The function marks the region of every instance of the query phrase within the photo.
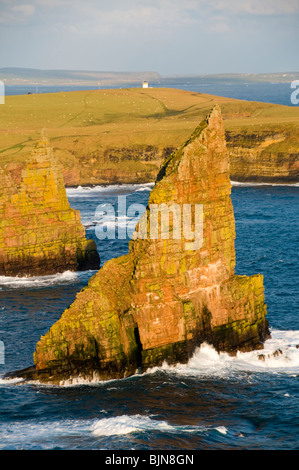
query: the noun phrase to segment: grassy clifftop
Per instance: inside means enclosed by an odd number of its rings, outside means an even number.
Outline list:
[[[231,176],[240,180],[246,180],[264,178],[289,181],[298,181],[297,164],[299,150],[299,108],[263,103],[250,102],[173,89],[159,88],[131,88],[125,89],[97,90],[14,96],[7,96],[5,104],[0,107],[0,165],[5,167],[16,180],[42,129],[46,127],[46,132],[57,157],[63,165],[66,184],[71,185],[122,182],[140,182],[154,180],[162,160],[173,150],[182,144],[202,119],[217,102],[221,107],[231,160]]]

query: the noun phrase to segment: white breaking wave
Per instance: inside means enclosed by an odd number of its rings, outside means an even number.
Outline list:
[[[150,368],[141,375],[153,374],[159,372],[163,372],[169,374],[174,374],[178,376],[198,378],[215,377],[219,378],[236,377],[241,373],[267,373],[284,374],[295,377],[299,376],[299,330],[273,330],[271,333],[272,338],[266,341],[264,345],[264,349],[247,352],[238,352],[234,357],[224,352],[218,353],[213,346],[205,343],[196,349],[195,353],[186,364],[182,364],[170,365],[165,362],[162,366]],[[136,375],[122,379],[100,380],[97,376],[86,378],[80,376],[71,378],[62,382],[58,385],[43,385],[47,387],[75,387],[84,385],[95,386],[106,386],[112,382],[120,382],[134,379],[141,376],[136,370]],[[0,385],[12,385],[22,381],[23,379],[0,379]],[[123,426],[122,422],[119,426]]]
[[[45,287],[58,284],[68,283],[72,283],[77,280],[78,280],[81,275],[88,271],[80,272],[64,271],[66,272],[51,275],[41,276],[28,276],[20,277],[0,276],[0,287],[19,288],[24,288]]]
[[[181,374],[185,376],[212,376],[225,377],[235,375],[239,372],[258,372],[281,373],[298,376],[299,372],[299,330],[293,330],[283,331],[274,329],[271,333],[272,338],[266,341],[264,345],[264,349],[247,352],[238,352],[236,356],[232,356],[226,353],[218,353],[211,345],[203,344],[197,349],[192,357],[187,364],[181,364],[174,366],[170,366],[164,362],[163,367],[150,369],[145,373],[153,373],[159,370],[166,371],[170,373]]]
[[[122,435],[129,434],[135,432],[139,432],[153,430],[167,431],[171,431],[173,427],[165,421],[161,421],[153,420],[147,416],[138,415],[130,416],[126,415],[122,415],[117,417],[105,418],[99,420],[93,424],[92,429],[92,433],[96,436],[105,436]]]
[[[202,425],[198,426],[182,425],[174,425],[170,424],[166,421],[160,421],[147,416],[136,414],[138,415],[123,415],[115,417],[101,419],[95,422],[92,426],[92,434],[98,437],[105,436],[116,436],[129,434],[137,432],[141,432],[158,431],[166,433],[196,433],[205,432],[211,430],[215,430],[222,434],[226,434],[228,430],[223,426],[210,426]]]
[[[76,197],[79,195],[83,197],[85,196],[89,197],[93,193],[111,193],[126,192],[130,193],[147,191],[151,191],[155,184],[156,183],[150,182],[151,183],[129,184],[124,184],[106,185],[108,186],[101,185],[91,186],[82,186],[72,187],[66,188],[67,195],[71,197]],[[255,182],[240,182],[232,180],[231,181],[232,186],[246,186],[250,187],[257,186],[278,186],[295,187],[299,187],[299,183],[277,183]]]
[[[186,364],[182,364],[170,365],[165,361],[162,366],[150,368],[141,375],[153,374],[160,371],[186,377],[212,377],[223,378],[236,376],[240,373],[251,372],[281,373],[296,377],[299,375],[299,330],[274,330],[270,332],[272,337],[264,343],[264,349],[247,352],[238,352],[234,357],[224,352],[218,353],[213,346],[205,343],[198,347],[193,355]],[[61,387],[73,387],[84,385],[99,386],[105,386],[109,383],[114,382],[119,382],[119,379],[103,380],[99,380],[96,376],[85,379],[79,376],[62,382],[58,385]],[[120,381],[132,380],[136,377],[140,376],[136,370],[136,375],[122,379]]]
[[[156,183],[147,183],[149,184],[142,185],[140,188],[136,189],[136,192],[149,191],[151,191],[155,184]]]
[[[213,346],[205,343],[196,349],[195,353],[190,359],[187,364],[182,364],[170,365],[165,361],[162,366],[150,368],[141,375],[153,374],[160,371],[186,377],[214,377],[223,378],[236,376],[241,372],[255,372],[278,373],[292,375],[296,377],[299,375],[299,330],[273,330],[271,333],[272,338],[266,341],[264,345],[264,349],[247,352],[238,352],[235,357],[224,352],[218,353]],[[119,382],[120,379],[111,379],[110,381],[100,380],[96,377],[86,379],[79,376],[62,382],[58,386],[67,387],[86,385],[96,386],[99,385],[104,386],[110,382]],[[126,378],[120,380],[134,380],[134,377],[140,376],[136,370],[136,375]]]
[[[16,385],[16,384],[24,382],[24,379],[22,378],[5,378],[5,379],[0,377],[0,385],[4,385],[7,386],[12,385]]]
[[[90,421],[78,420],[48,421],[45,422],[36,420],[24,421],[26,422],[18,421],[5,423],[0,426],[0,450],[12,446],[22,450],[34,444],[42,448],[53,448],[53,441],[57,440],[58,444],[61,438],[63,438],[90,435]]]
[[[246,186],[250,187],[257,186],[274,186],[299,187],[299,183],[289,183],[291,184],[284,183],[286,184],[278,183],[272,183],[254,182],[242,182],[234,181],[232,180],[231,182],[232,186]]]
[[[224,435],[228,433],[228,429],[224,426],[220,425],[200,425],[196,426],[180,425],[174,425],[170,424],[166,421],[160,421],[145,415],[140,415],[124,415],[115,417],[89,420],[69,419],[53,421],[32,420],[28,421],[17,421],[4,423],[0,425],[0,449],[4,449],[8,446],[14,446],[21,449],[34,445],[43,448],[53,448],[53,445],[61,443],[62,437],[67,445],[67,438],[101,438],[117,436],[125,436],[134,433],[160,432],[172,434],[217,432]]]
[[[109,192],[107,193],[120,192],[128,192],[128,193],[144,191],[150,191],[153,187],[155,183],[142,183],[138,184],[132,184],[110,185],[105,186],[97,185],[92,187],[84,186],[80,186],[72,188],[66,188],[67,195],[71,197],[73,196],[75,197],[79,195],[82,196],[90,196],[91,193],[104,193]]]

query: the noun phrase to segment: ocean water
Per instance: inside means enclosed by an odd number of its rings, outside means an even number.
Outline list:
[[[194,354],[188,363],[170,367],[166,364],[126,379],[103,382],[85,383],[78,379],[77,383],[58,386],[48,386],[37,383],[25,383],[18,379],[4,380],[5,373],[31,365],[36,342],[60,316],[63,311],[75,298],[77,292],[86,285],[93,272],[74,273],[68,272],[51,276],[31,278],[0,278],[0,339],[4,348],[0,357],[0,450],[45,450],[49,449],[84,450],[235,450],[294,450],[299,448],[299,332],[298,297],[298,186],[253,185],[233,183],[232,194],[236,224],[236,273],[241,274],[263,273],[268,316],[272,338],[266,341],[264,350],[241,353],[234,357],[218,353],[210,346],[204,343]],[[88,236],[96,239],[102,262],[128,252],[127,240],[97,240],[94,229],[100,223],[96,208],[101,204],[117,205],[118,195],[126,196],[128,205],[134,203],[146,204],[152,184],[85,188],[80,187],[67,190],[71,205],[79,210]]]
[[[227,79],[220,79],[222,80],[203,78],[163,78],[159,81],[151,84],[154,88],[160,87],[169,88],[173,88],[200,93],[209,94],[231,98],[253,101],[265,102],[283,105],[294,106],[291,101],[291,95],[294,90],[289,82],[280,83],[247,81],[248,83],[235,81]],[[11,86],[7,85],[5,89],[6,96],[13,95],[18,95],[32,93],[46,93],[99,89],[94,86],[78,86],[74,85],[64,86],[53,86],[15,85]],[[122,87],[123,88],[141,87],[141,83],[132,83]],[[105,88],[120,88],[118,87],[107,87]]]

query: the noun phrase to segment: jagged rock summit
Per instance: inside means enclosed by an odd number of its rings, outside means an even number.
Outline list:
[[[135,239],[130,241],[128,254],[109,261],[91,278],[87,287],[80,292],[74,302],[38,343],[34,355],[34,366],[22,375],[46,382],[59,383],[79,377],[100,380],[125,377],[135,373],[137,369],[144,371],[149,367],[161,365],[165,361],[171,364],[187,361],[201,343],[208,342],[218,350],[233,353],[263,347],[263,343],[269,336],[262,275],[242,276],[234,274],[235,262],[235,223],[230,193],[229,164],[220,109],[217,105],[195,131],[189,140],[166,160],[162,166],[156,183],[150,195],[147,209],[136,229]],[[174,209],[169,218],[169,228],[156,235],[152,208]],[[188,225],[175,219],[182,214],[192,223]],[[178,227],[185,229],[185,224],[187,228],[180,237]]]
[[[14,276],[48,275],[68,270],[99,269],[100,262],[95,241],[85,239],[85,231],[81,221],[79,211],[72,209],[68,201],[61,171],[56,161],[46,136],[43,134],[34,149],[22,174],[20,186],[15,185],[9,175],[4,170],[0,168],[0,275]]]

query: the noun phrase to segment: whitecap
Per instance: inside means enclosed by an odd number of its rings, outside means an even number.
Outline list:
[[[116,417],[106,418],[101,419],[94,423],[92,427],[92,431],[93,435],[98,436],[104,436],[123,435],[132,433],[136,432],[140,432],[152,430],[168,430],[172,428],[165,421],[161,421],[153,420],[147,416],[137,415],[131,416],[125,415]]]
[[[14,447],[20,449],[26,449],[29,443],[30,448],[37,446],[42,449],[53,448],[53,442],[59,445],[68,444],[68,438],[88,439],[91,437],[96,438],[113,438],[113,436],[123,436],[130,435],[137,432],[150,433],[148,432],[179,433],[191,433],[200,434],[216,431],[224,435],[227,433],[228,429],[221,425],[206,425],[202,424],[197,426],[179,425],[173,425],[164,420],[158,420],[147,415],[122,415],[117,417],[89,419],[72,419],[52,420],[34,419],[23,421],[5,422],[0,425],[0,449],[4,449],[8,447]],[[107,413],[104,410],[99,413]]]
[[[3,385],[7,386],[10,385],[15,385],[24,382],[24,379],[22,378],[16,377],[12,378],[8,378],[0,377],[0,386]]]
[[[80,196],[85,196],[89,197],[91,193],[117,193],[121,192],[130,193],[141,191],[150,191],[155,183],[149,182],[150,183],[127,184],[105,185],[85,186],[72,187],[66,188],[67,196],[74,197]]]
[[[125,435],[138,432],[146,432],[157,431],[165,433],[201,433],[215,430],[225,435],[228,432],[227,428],[223,426],[191,425],[177,425],[171,424],[164,420],[158,420],[148,416],[137,414],[135,415],[124,415],[101,419],[92,424],[91,430],[93,435],[98,437],[109,436],[116,436]]]
[[[223,435],[227,434],[228,431],[226,427],[224,426],[217,426],[219,427],[215,427],[215,430],[222,434],[225,434]]]
[[[154,185],[154,183],[149,183],[137,189],[136,188],[136,192],[151,191]]]
[[[154,367],[147,370],[144,374],[152,374],[158,371],[175,374],[182,376],[197,377],[205,376],[228,377],[235,376],[242,372],[256,372],[281,373],[296,377],[299,372],[299,330],[271,330],[271,338],[264,343],[264,349],[247,352],[238,352],[234,357],[224,352],[217,352],[212,345],[205,343],[197,348],[187,364],[168,365],[165,361],[161,367]]]
[[[0,276],[0,286],[8,288],[27,288],[42,287],[54,285],[58,284],[71,283],[78,279],[82,272],[74,272],[69,270],[64,272],[51,275],[39,276],[18,276],[14,277],[8,276]]]
[[[53,449],[53,441],[57,440],[58,443],[61,439],[69,436],[73,438],[77,436],[81,438],[83,435],[90,436],[90,420],[76,420],[46,421],[33,419],[33,420],[23,422],[19,421],[9,422],[5,423],[0,426],[0,449],[5,449],[7,446],[12,447],[12,446],[22,450],[27,448],[29,442],[29,447],[36,445],[44,449],[48,448]]]

